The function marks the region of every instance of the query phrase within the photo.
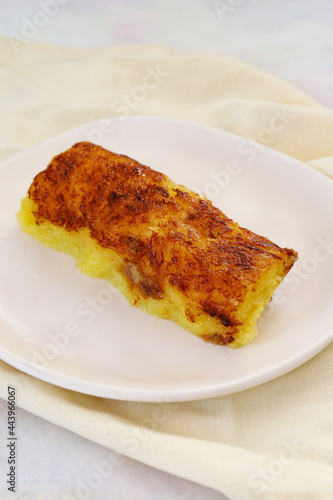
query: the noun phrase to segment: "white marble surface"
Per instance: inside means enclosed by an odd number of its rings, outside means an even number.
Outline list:
[[[26,35],[26,26],[30,24],[29,40],[78,47],[93,47],[112,44],[144,44],[157,43],[181,50],[216,52],[236,56],[289,82],[306,92],[325,106],[333,106],[333,9],[330,0],[224,0],[60,0],[50,0],[58,6],[48,16],[43,26],[37,26],[39,13],[48,0],[0,0],[0,36]],[[224,500],[222,494],[125,458],[105,448],[19,409],[17,413],[18,452],[19,468],[17,499],[25,500],[46,499],[50,500],[89,499],[129,499],[146,500],[159,499]],[[6,489],[3,464],[6,459],[5,447],[7,404],[0,400],[0,499],[15,498]],[[99,476],[95,474],[105,461],[115,464],[112,471]]]

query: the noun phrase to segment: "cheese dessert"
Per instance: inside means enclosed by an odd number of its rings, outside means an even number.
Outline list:
[[[235,347],[248,343],[256,334],[257,320],[271,299],[273,292],[298,258],[294,250],[280,247],[267,239],[241,227],[203,197],[171,181],[167,176],[124,155],[114,153],[88,142],[80,142],[52,159],[47,168],[35,177],[17,215],[22,229],[45,245],[73,256],[79,269],[86,275],[107,280],[121,291],[130,304],[158,317],[170,319],[207,342]]]

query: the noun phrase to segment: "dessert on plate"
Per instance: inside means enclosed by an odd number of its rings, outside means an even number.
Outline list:
[[[173,182],[165,175],[122,154],[114,153],[89,142],[81,142],[54,157],[48,166],[34,178],[26,196],[22,201],[18,217],[22,229],[45,245],[74,256],[80,270],[86,275],[105,279],[120,290],[131,304],[155,316],[171,319],[207,342],[234,347],[244,345],[255,337],[257,320],[271,299],[274,291],[289,271],[297,258],[297,251],[280,247],[266,238],[241,227],[205,198]]]

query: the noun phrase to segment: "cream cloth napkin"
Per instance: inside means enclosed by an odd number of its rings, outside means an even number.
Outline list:
[[[333,348],[333,343],[301,367],[271,382],[233,395],[183,403],[133,403],[87,396],[50,385],[25,374],[2,362],[0,366],[0,396],[7,399],[7,384],[16,387],[19,406],[52,422],[126,455],[163,470],[214,488],[237,500],[263,499],[272,500],[321,500],[333,498],[333,395],[332,372]],[[311,164],[333,178],[333,113],[288,84],[233,58],[211,54],[184,54],[161,47],[120,47],[77,50],[28,43],[15,51],[6,38],[0,41],[0,86],[1,92],[0,143],[0,158],[5,159],[22,150],[78,125],[105,117],[130,114],[164,115],[203,123],[256,140]]]

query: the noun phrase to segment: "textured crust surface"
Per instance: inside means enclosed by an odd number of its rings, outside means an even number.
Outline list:
[[[88,142],[81,142],[55,157],[47,168],[36,176],[29,190],[29,198],[33,202],[35,222],[39,227],[47,221],[73,234],[85,230],[100,247],[112,250],[121,257],[121,266],[117,269],[125,278],[132,293],[131,302],[140,305],[140,300],[171,301],[171,294],[181,300],[190,329],[207,341],[219,344],[242,343],[241,335],[253,307],[248,300],[262,300],[262,294],[256,295],[259,287],[263,288],[262,280],[273,270],[275,281],[270,287],[269,294],[257,309],[251,325],[269,301],[273,291],[292,266],[298,255],[294,250],[281,248],[267,239],[239,226],[225,215],[209,201],[179,185],[174,184],[168,177],[126,156],[113,153]],[[203,323],[205,317],[211,318],[209,331],[196,330],[190,324]]]

